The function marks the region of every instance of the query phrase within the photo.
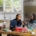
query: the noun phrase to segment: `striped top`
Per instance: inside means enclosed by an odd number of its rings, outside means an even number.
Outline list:
[[[30,22],[28,25],[28,28],[34,28],[32,29],[36,28],[36,23],[31,24]]]

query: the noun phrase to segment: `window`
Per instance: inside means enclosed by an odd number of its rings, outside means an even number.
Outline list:
[[[21,12],[21,0],[14,0],[14,11],[19,12]]]
[[[5,10],[7,12],[11,12],[9,11],[13,12],[14,11],[15,12],[23,12],[21,11],[22,9],[21,10],[22,6],[21,2],[22,4],[21,0],[0,0],[0,11],[3,11]],[[3,9],[4,9],[4,10],[3,10]],[[12,11],[12,10],[13,10],[13,11]]]
[[[13,0],[5,0],[6,4],[6,6],[12,6],[12,3],[11,5],[12,1]]]
[[[0,6],[3,6],[3,0],[0,0]]]
[[[12,0],[5,0],[5,11],[9,11],[8,12],[12,10]]]
[[[3,11],[3,0],[0,0],[0,11]]]

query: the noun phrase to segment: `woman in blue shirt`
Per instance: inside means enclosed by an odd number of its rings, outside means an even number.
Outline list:
[[[22,22],[21,21],[21,15],[19,14],[17,14],[15,19],[11,20],[10,23],[10,30],[14,31],[16,27],[21,27]],[[8,36],[10,36],[9,34]]]
[[[21,20],[21,15],[19,14],[17,14],[15,19],[11,20],[10,23],[10,29],[17,27],[20,27],[22,23]]]

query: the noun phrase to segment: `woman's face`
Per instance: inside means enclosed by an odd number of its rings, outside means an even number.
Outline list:
[[[19,21],[21,19],[21,15],[18,15],[17,18]]]
[[[30,15],[30,19],[33,19],[33,15]]]

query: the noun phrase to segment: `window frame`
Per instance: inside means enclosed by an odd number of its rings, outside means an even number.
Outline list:
[[[11,7],[9,6],[5,6],[5,0],[3,0],[3,12],[7,12],[5,10],[6,7]],[[12,10],[8,12],[15,12],[14,9],[14,0],[12,0]],[[22,5],[23,1],[22,3],[23,0],[21,0],[21,9],[22,11],[20,12],[23,12],[22,7],[23,9]]]

